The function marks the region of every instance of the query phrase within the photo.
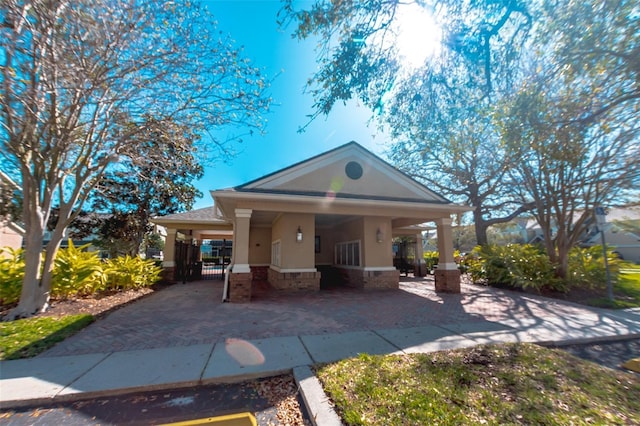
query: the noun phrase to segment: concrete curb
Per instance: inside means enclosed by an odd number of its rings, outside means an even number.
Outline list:
[[[606,343],[629,340],[636,339],[640,338],[640,333],[633,333],[626,335],[609,336],[595,337],[590,337],[571,339],[565,339],[561,341],[543,341],[533,342],[541,346],[561,348],[566,346],[597,343],[600,342]]]
[[[308,366],[293,368],[293,375],[295,380],[298,385],[312,423],[316,426],[337,426],[342,425],[341,419],[334,410],[319,381]]]

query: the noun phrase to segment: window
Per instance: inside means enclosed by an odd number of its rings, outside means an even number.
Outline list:
[[[335,247],[335,264],[345,266],[360,266],[360,240],[356,241],[353,241],[337,243]]]
[[[280,254],[281,250],[281,242],[282,241],[279,240],[272,242],[271,253],[271,264],[275,266],[280,267],[281,265],[281,258]]]

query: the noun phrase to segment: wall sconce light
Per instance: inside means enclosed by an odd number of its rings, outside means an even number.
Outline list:
[[[384,238],[384,235],[380,228],[378,228],[376,234],[376,239],[378,243],[379,243],[383,242]]]
[[[300,226],[298,226],[296,236],[296,241],[298,242],[302,242],[303,238],[302,230],[301,230]]]

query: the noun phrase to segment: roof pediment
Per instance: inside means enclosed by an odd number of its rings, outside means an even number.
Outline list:
[[[448,200],[407,176],[355,142],[351,142],[342,146],[253,181],[234,188],[237,192],[246,192],[284,194],[361,199],[398,200],[412,202],[447,204]]]

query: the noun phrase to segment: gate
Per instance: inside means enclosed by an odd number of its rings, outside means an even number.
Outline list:
[[[399,270],[401,274],[404,273],[407,277],[410,272],[414,272],[414,264],[411,258],[415,259],[415,248],[411,240],[406,237],[400,237],[393,244],[393,250],[394,254],[393,263],[395,268]]]
[[[228,256],[210,257],[205,257],[202,248],[203,242],[199,240],[193,240],[192,242],[176,241],[175,248],[175,280],[183,282],[199,280],[224,280],[224,270],[229,264],[231,248],[223,246],[226,250],[223,252]]]

